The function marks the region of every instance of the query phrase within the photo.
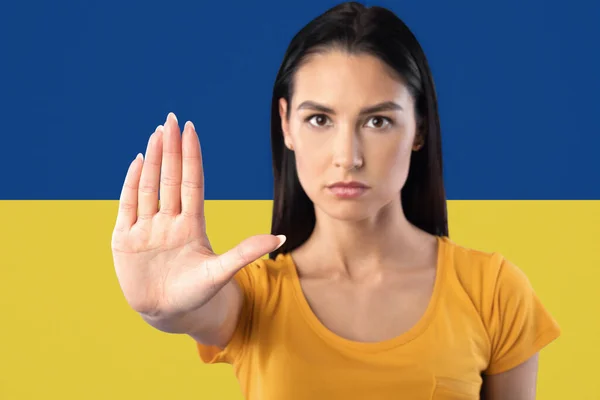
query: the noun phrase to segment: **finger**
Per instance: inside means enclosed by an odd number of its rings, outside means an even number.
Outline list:
[[[158,198],[159,184],[162,154],[163,128],[160,124],[149,139],[142,169],[138,191],[138,220],[147,220],[152,218],[158,211]]]
[[[281,235],[277,236],[271,235],[257,235],[244,240],[232,249],[221,255],[217,256],[215,260],[216,264],[213,271],[215,277],[222,276],[226,278],[230,278],[239,270],[250,263],[275,250],[285,243],[285,236]]]
[[[180,213],[181,207],[181,195],[182,163],[181,158],[182,154],[181,143],[181,135],[177,120],[174,113],[169,113],[164,128],[162,162],[160,184],[160,212],[170,215],[175,215]]]
[[[143,162],[143,157],[141,153],[130,163],[120,195],[119,202],[119,206],[116,223],[115,224],[115,230],[120,231],[125,231],[130,229],[133,224],[135,224],[137,218],[138,190],[139,183]]]
[[[204,214],[204,181],[202,159],[201,149],[198,137],[192,122],[188,121],[185,126],[182,136],[182,175],[181,198],[182,214],[193,219],[201,219]]]

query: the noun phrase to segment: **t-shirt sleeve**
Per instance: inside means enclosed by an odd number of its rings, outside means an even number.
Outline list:
[[[543,305],[533,289],[527,276],[516,266],[506,259],[502,258],[495,283],[494,290],[490,293],[492,297],[488,301],[489,309],[488,322],[491,345],[491,359],[485,374],[497,374],[513,368],[530,358],[560,335],[560,328],[554,319]]]
[[[206,364],[223,363],[234,364],[242,355],[244,350],[250,339],[252,328],[253,319],[252,317],[257,295],[256,273],[261,267],[253,263],[236,272],[234,279],[241,289],[243,297],[242,306],[234,332],[228,344],[223,348],[215,346],[209,346],[196,342],[196,346],[201,360]]]

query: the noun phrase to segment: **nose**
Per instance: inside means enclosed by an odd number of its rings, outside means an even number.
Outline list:
[[[333,162],[335,167],[347,170],[357,169],[363,166],[361,139],[357,131],[349,127],[341,129],[336,133],[333,145]]]

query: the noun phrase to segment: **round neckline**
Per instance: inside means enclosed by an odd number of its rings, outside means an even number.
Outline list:
[[[335,333],[322,323],[310,306],[302,288],[296,264],[290,252],[282,254],[290,271],[294,296],[302,314],[305,320],[318,335],[329,343],[336,345],[361,351],[373,352],[387,350],[405,344],[419,336],[427,327],[435,313],[442,288],[442,282],[444,281],[446,252],[447,247],[445,237],[436,236],[437,244],[437,251],[436,272],[432,294],[429,300],[426,310],[416,323],[406,331],[392,338],[376,342],[364,342],[348,339]]]

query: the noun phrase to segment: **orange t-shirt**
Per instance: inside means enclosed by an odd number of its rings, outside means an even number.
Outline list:
[[[424,315],[410,330],[392,339],[374,343],[357,342],[340,337],[326,328],[314,314],[303,294],[295,266],[290,254],[280,254],[276,260],[260,259],[241,270],[234,276],[244,291],[244,302],[238,324],[232,339],[224,349],[196,344],[201,358],[206,363],[224,362],[232,364],[245,398],[249,400],[388,399],[478,399],[482,382],[481,374],[496,374],[510,369],[523,362],[560,335],[559,327],[540,302],[523,272],[499,253],[486,253],[459,246],[446,237],[439,237],[437,271],[432,297]]]

